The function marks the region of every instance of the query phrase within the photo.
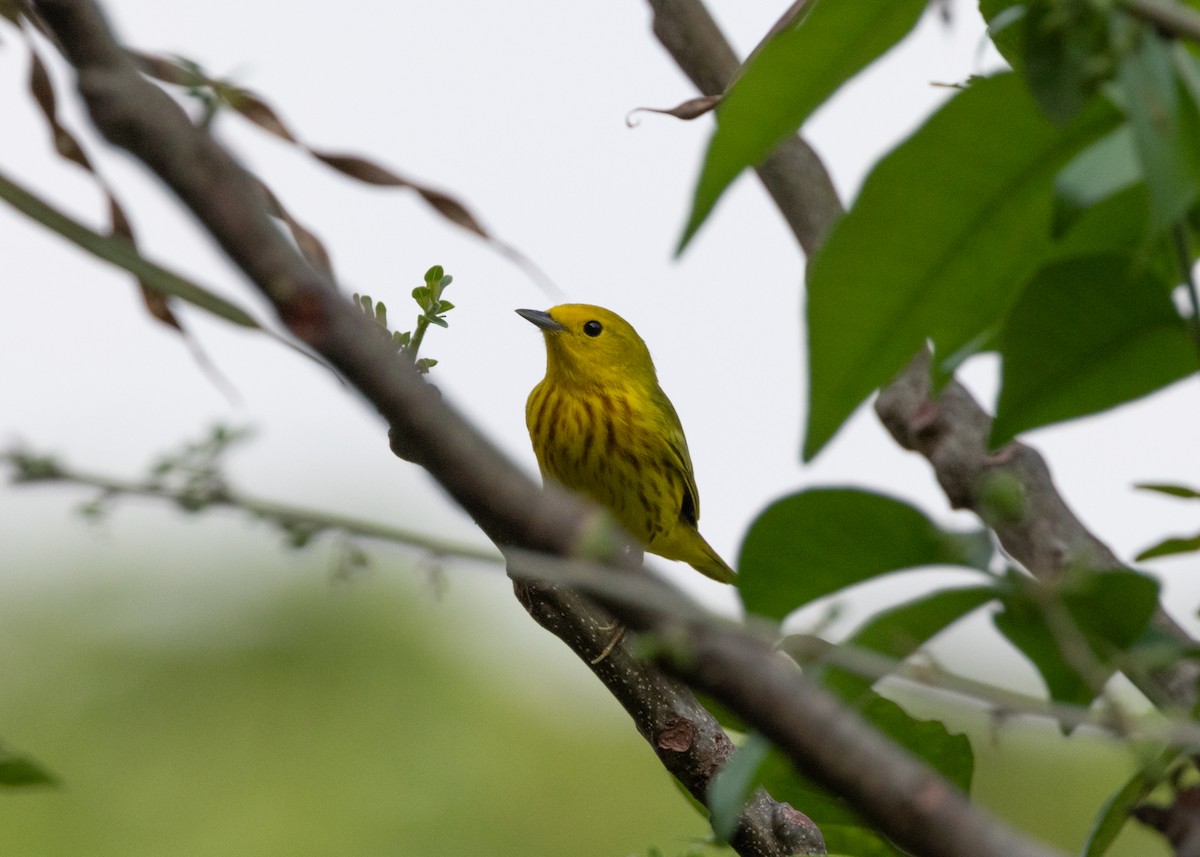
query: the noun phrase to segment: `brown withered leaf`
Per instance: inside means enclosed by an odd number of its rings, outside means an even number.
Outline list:
[[[274,110],[263,100],[248,90],[238,87],[230,87],[222,91],[222,96],[229,106],[250,121],[266,131],[291,143],[300,145],[299,141]]]
[[[318,151],[310,148],[312,156],[347,176],[371,185],[408,188],[416,192],[438,212],[458,225],[486,239],[492,238],[465,206],[447,194],[415,183],[373,162],[359,156]]]
[[[51,79],[44,62],[28,38],[31,64],[30,68],[29,89],[49,128],[56,151],[63,157],[77,164],[95,176],[95,171],[90,161],[77,140],[58,120],[56,97]]]
[[[560,292],[551,281],[515,248],[504,244],[492,236],[464,204],[448,194],[410,180],[375,162],[356,155],[319,151],[302,143],[272,106],[254,92],[226,81],[207,76],[198,65],[183,58],[171,58],[130,51],[130,55],[145,74],[158,80],[180,86],[209,88],[216,98],[268,133],[291,143],[323,163],[349,177],[370,185],[410,189],[417,193],[437,212],[455,224],[481,237],[527,272],[549,293]],[[328,253],[314,234],[296,221],[259,179],[270,213],[286,223],[297,245],[311,263],[332,274]]]
[[[647,112],[673,116],[682,120],[689,121],[709,113],[719,104],[723,97],[722,95],[711,95],[692,98],[684,101],[672,108],[637,107],[626,116],[626,125],[633,128],[636,124],[633,118],[636,113]]]
[[[142,73],[159,81],[183,87],[190,87],[207,83],[207,78],[192,67],[178,59],[126,49],[126,53]]]
[[[167,295],[147,284],[141,277],[137,277],[144,304],[151,315],[164,324],[183,332],[183,327],[171,309]],[[108,199],[110,215],[111,233],[124,239],[136,250],[137,245],[132,228],[123,209],[113,196],[109,194]]]
[[[108,184],[98,172],[75,136],[61,124],[57,114],[57,98],[51,77],[32,39],[22,29],[30,56],[29,90],[51,133],[55,149],[64,158],[81,167],[90,174],[107,201],[111,233],[126,239],[136,250],[136,241],[129,220]],[[183,334],[183,328],[169,306],[168,297],[139,278],[138,282],[146,308],[153,318]]]
[[[299,250],[310,264],[332,278],[333,274],[331,259],[322,242],[309,230],[302,225],[289,213],[276,196],[263,181],[252,175],[264,206],[269,214],[283,221],[287,226]]]

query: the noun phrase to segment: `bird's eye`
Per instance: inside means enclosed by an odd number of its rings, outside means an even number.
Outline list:
[[[602,331],[602,325],[597,321],[593,320],[585,323],[583,327],[583,330],[585,334],[591,337],[597,337]]]

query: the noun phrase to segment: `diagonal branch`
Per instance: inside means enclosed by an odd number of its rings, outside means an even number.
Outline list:
[[[311,267],[291,246],[265,213],[253,178],[203,130],[193,126],[177,104],[138,73],[92,0],[39,0],[34,4],[78,74],[78,87],[96,127],[108,140],[142,160],[183,202],[272,304],[289,331],[324,356],[386,419],[394,452],[426,468],[501,550],[515,546],[552,554],[614,557],[627,568],[638,564],[621,550],[625,541],[602,512],[553,487],[544,492],[478,433],[377,336],[373,323],[340,294],[328,275]],[[730,752],[730,741],[713,719],[684,687],[644,665],[636,665],[620,649],[593,668],[616,694],[668,767],[694,795],[703,801],[708,782]],[[805,816],[762,795],[742,814],[734,844],[745,857],[775,857],[824,851],[819,832]],[[574,596],[539,586],[519,585],[518,592],[537,620],[562,637],[585,661],[595,657],[612,636],[606,620]]]
[[[931,355],[923,349],[890,385],[882,390],[875,403],[876,414],[898,444],[927,458],[952,507],[973,510],[995,533],[1004,549],[1036,577],[1055,581],[1072,569],[1113,570],[1124,566],[1112,550],[1085,527],[1056,489],[1044,457],[1033,448],[1016,440],[993,452],[986,444],[993,420],[958,381],[951,381],[939,394],[933,391],[929,367]],[[1145,675],[1129,674],[1129,678],[1153,701],[1186,709],[1196,702],[1200,666],[1194,660],[1181,660]],[[1190,635],[1160,608],[1152,621],[1155,630],[1187,646],[1193,645]]]

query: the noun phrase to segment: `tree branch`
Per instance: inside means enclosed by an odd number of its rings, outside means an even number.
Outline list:
[[[611,588],[611,570],[588,563],[563,563],[515,552],[510,561],[512,572],[522,581],[528,575],[570,580],[573,590],[586,592],[633,629],[650,631],[659,641],[654,648],[657,662],[691,686],[704,690],[775,743],[806,776],[842,797],[901,846],[924,857],[1062,857],[1058,852],[1030,841],[975,806],[931,768],[894,745],[829,692],[803,676],[796,664],[774,650],[771,635],[759,636],[746,628],[713,620],[658,578],[647,576],[636,581],[647,596],[627,599]],[[644,671],[647,667],[635,660],[629,668]]]
[[[973,510],[996,534],[1003,548],[1035,576],[1055,581],[1075,567],[1103,571],[1124,567],[1117,556],[1081,523],[1057,491],[1044,458],[1034,449],[1016,440],[992,453],[986,443],[993,421],[964,387],[954,380],[934,396],[929,368],[931,355],[924,349],[876,399],[875,412],[898,444],[927,458],[952,507]],[[1192,661],[1180,661],[1144,676],[1129,676],[1153,700],[1189,708],[1196,700],[1200,665]],[[1155,629],[1186,645],[1192,645],[1191,636],[1160,608],[1153,621]]]
[[[1200,43],[1200,15],[1193,9],[1172,0],[1125,0],[1122,4],[1129,13],[1150,23],[1170,34]]]
[[[692,686],[706,692],[751,723],[787,755],[801,771],[844,798],[891,839],[913,853],[931,857],[1051,857],[1060,853],[1025,838],[988,814],[972,806],[964,796],[923,763],[893,745],[827,691],[803,676],[794,664],[775,654],[767,645],[748,636],[697,625],[678,628],[683,656],[666,658],[664,666]]]

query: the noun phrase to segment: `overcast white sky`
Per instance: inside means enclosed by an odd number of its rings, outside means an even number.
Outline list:
[[[573,301],[602,304],[626,316],[646,339],[687,431],[703,501],[702,532],[733,563],[748,524],[770,501],[804,485],[834,483],[872,487],[913,501],[942,521],[970,525],[970,516],[951,513],[923,461],[895,446],[867,409],[861,412],[812,467],[798,463],[804,393],[801,318],[803,258],[756,179],[740,179],[681,261],[671,258],[710,129],[710,119],[689,123],[648,115],[631,131],[624,116],[638,105],[669,106],[695,93],[651,35],[648,5],[637,2],[389,3],[347,0],[335,5],[232,0],[165,6],[156,0],[111,0],[105,4],[120,34],[137,49],[183,54],[260,92],[314,147],[362,153],[416,179],[455,193],[498,235],[536,261]],[[0,442],[22,439],[91,469],[133,475],[152,454],[194,436],[215,420],[253,425],[260,439],[233,459],[233,478],[245,491],[483,542],[423,473],[389,454],[382,424],[322,371],[277,344],[183,310],[181,314],[246,402],[233,408],[199,372],[178,338],[147,320],[129,280],[0,205],[0,252],[5,288],[0,323]],[[511,310],[558,303],[488,247],[436,217],[413,194],[355,186],[231,116],[219,121],[219,132],[327,244],[346,290],[366,291],[407,314],[407,293],[434,262],[455,276],[450,330],[431,330],[425,352],[441,361],[433,376],[446,395],[531,473],[536,471],[523,420],[524,399],[544,370],[541,336]],[[1133,407],[1030,436],[1048,456],[1063,492],[1083,517],[1126,558],[1166,534],[1200,530],[1200,507],[1131,491],[1140,480],[1200,482],[1194,443],[1197,384],[1192,379]],[[158,510],[129,510],[99,538],[68,514],[78,493],[0,487],[0,590],[58,571],[90,574],[133,557],[158,556],[169,573],[212,574],[201,550],[217,541],[268,555],[275,551],[275,537],[233,522],[196,524]],[[950,91],[932,85],[994,68],[973,3],[959,1],[949,26],[928,14],[917,33],[819,114],[806,130],[846,196],[853,195],[870,163],[921,121]],[[8,29],[0,30],[0,168],[97,225],[103,208],[82,171],[50,155],[46,132],[25,91],[27,52]],[[245,282],[139,166],[95,143],[90,149],[125,199],[146,253],[264,313]],[[758,0],[712,0],[713,12],[743,55],[788,4]],[[1190,617],[1200,594],[1192,558],[1155,565],[1178,595],[1175,614]],[[966,380],[987,402],[995,393],[995,364],[984,357],[967,366]],[[717,605],[726,594],[681,566],[677,578]],[[72,93],[64,109],[82,126]]]

